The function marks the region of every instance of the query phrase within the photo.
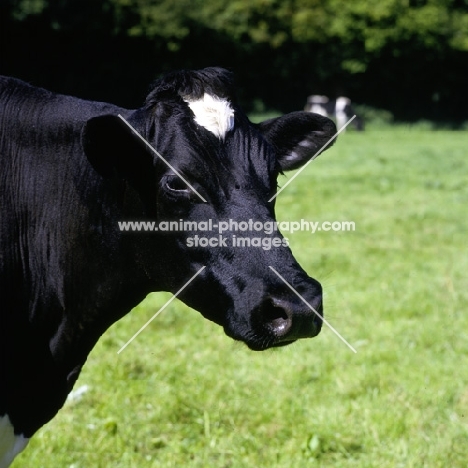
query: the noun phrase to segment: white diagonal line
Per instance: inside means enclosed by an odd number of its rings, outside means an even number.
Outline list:
[[[326,147],[357,117],[355,115],[349,119],[346,124],[318,150],[310,160],[304,165],[284,184],[268,201],[269,203],[273,200],[293,181],[312,161],[317,158]]]
[[[269,267],[288,287],[310,308],[335,334],[355,353],[357,353],[356,349],[350,344],[346,340],[334,327],[315,310],[315,308],[310,305],[283,277],[274,267],[270,266]]]
[[[173,171],[177,176],[183,180],[185,184],[192,189],[195,194],[205,203],[207,202],[203,196],[179,173],[156,149],[132,126],[120,113],[118,116],[145,144],[149,148]]]
[[[146,322],[132,337],[125,345],[121,347],[117,354],[119,354],[139,335],[158,315],[178,296],[197,276],[203,271],[206,266],[202,266],[177,292],[155,313],[151,319]]]

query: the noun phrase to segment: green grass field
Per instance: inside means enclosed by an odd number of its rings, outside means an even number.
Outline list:
[[[343,134],[335,146],[316,160],[277,198],[278,220],[355,221],[355,232],[285,233],[300,264],[325,287],[325,317],[358,350],[356,355],[325,326],[319,336],[281,349],[255,353],[226,337],[222,330],[176,300],[120,355],[116,352],[171,296],[155,293],[102,336],[75,388],[86,385],[90,388],[81,398],[67,403],[57,417],[40,431],[14,463],[14,468],[203,467],[235,468],[258,467],[466,468],[468,459],[468,134],[463,132],[434,132],[400,127]]]

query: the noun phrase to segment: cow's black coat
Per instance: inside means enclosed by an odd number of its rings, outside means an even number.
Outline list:
[[[322,323],[267,268],[274,265],[294,287],[321,311],[321,286],[299,267],[288,248],[215,249],[187,248],[186,238],[193,233],[120,233],[116,221],[133,219],[242,220],[274,220],[274,203],[267,202],[276,189],[278,172],[301,166],[333,135],[336,127],[326,118],[308,113],[297,113],[253,126],[236,104],[230,73],[214,68],[194,72],[177,72],[157,81],[141,109],[127,110],[105,103],[86,101],[41,90],[15,79],[0,77],[0,415],[8,414],[17,433],[29,437],[56,414],[72,388],[87,357],[100,335],[152,291],[175,291],[203,265],[207,266],[195,285],[186,289],[180,298],[223,327],[227,334],[258,350],[286,344],[298,338],[316,335]],[[206,92],[230,100],[235,111],[235,127],[222,141],[196,123],[184,97],[199,98]],[[125,117],[149,142],[173,164],[208,201],[204,203],[117,118],[118,113]]]

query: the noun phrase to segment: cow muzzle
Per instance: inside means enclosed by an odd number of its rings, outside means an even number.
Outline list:
[[[271,296],[266,298],[252,311],[251,322],[253,333],[251,339],[246,339],[246,343],[252,350],[261,350],[272,347],[284,346],[293,342],[301,338],[310,338],[315,336],[320,332],[323,320],[323,308],[322,295],[320,294],[315,296],[312,300],[304,302],[299,298],[295,299],[288,299],[273,297]]]

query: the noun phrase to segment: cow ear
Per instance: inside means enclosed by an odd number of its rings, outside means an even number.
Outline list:
[[[265,121],[259,124],[260,130],[267,139],[276,147],[278,163],[282,171],[286,171],[296,169],[302,166],[319,152],[322,148],[336,133],[336,127],[333,121],[328,118],[315,113],[305,112],[294,112],[283,116]],[[323,150],[330,148],[336,139],[333,139]]]
[[[104,177],[117,176],[131,181],[137,179],[139,175],[147,174],[152,166],[152,159],[141,141],[119,117],[114,115],[104,115],[92,118],[86,122],[81,135],[82,146],[89,161],[95,170]]]

